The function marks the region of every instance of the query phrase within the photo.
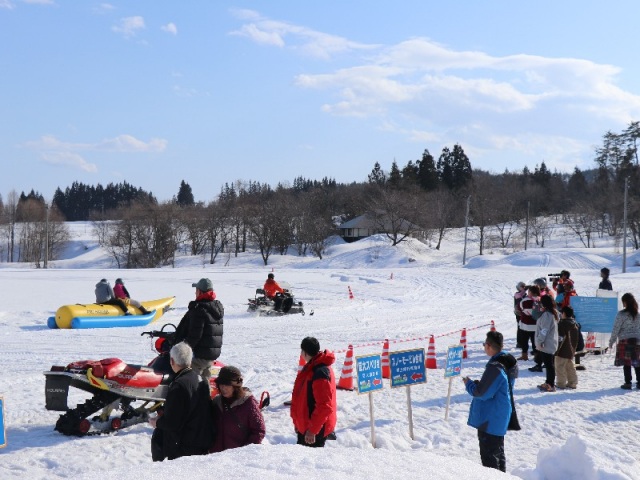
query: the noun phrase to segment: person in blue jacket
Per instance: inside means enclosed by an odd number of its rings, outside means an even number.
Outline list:
[[[467,377],[463,378],[466,390],[473,398],[471,403],[468,421],[468,425],[477,429],[481,460],[483,465],[506,472],[506,461],[504,449],[504,437],[507,431],[512,412],[511,395],[510,391],[513,387],[517,373],[517,361],[513,356],[502,351],[503,345],[503,335],[496,331],[489,331],[483,344],[485,353],[490,357],[480,380],[472,380]]]

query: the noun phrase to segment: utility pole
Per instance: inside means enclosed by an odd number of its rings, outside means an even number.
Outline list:
[[[49,246],[49,207],[48,202],[45,206],[46,214],[45,238],[45,249],[44,268],[46,269],[48,268]]]
[[[525,241],[524,250],[526,251],[528,247],[528,240],[529,222],[530,202],[531,201],[527,201],[526,223],[525,230]]]
[[[469,220],[470,200],[471,196],[468,196],[467,199],[466,209],[465,222],[464,248],[463,255],[463,267],[466,263],[466,258],[467,242],[468,226]]]
[[[623,222],[623,250],[622,269],[622,273],[626,273],[626,260],[627,254],[626,256],[627,236],[627,206],[628,190],[629,176],[625,180],[624,199]]]

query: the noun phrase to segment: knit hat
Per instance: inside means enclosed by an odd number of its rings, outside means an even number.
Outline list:
[[[216,384],[220,385],[241,386],[243,382],[243,378],[241,373],[239,369],[235,367],[231,366],[223,366],[220,370],[216,379]]]
[[[312,357],[318,354],[320,350],[320,345],[317,339],[313,337],[305,337],[301,343],[301,349],[306,353]]]
[[[203,292],[212,291],[213,289],[212,282],[210,279],[206,278],[202,278],[196,283],[192,283],[192,287],[196,287],[199,290]]]
[[[124,284],[121,278],[117,278],[115,281],[115,284]]]
[[[268,276],[269,279],[274,279],[274,275],[273,273],[269,273]]]

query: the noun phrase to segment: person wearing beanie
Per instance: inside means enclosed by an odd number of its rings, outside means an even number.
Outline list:
[[[337,419],[337,401],[335,377],[332,366],[335,361],[335,355],[329,350],[321,351],[319,341],[313,337],[305,337],[301,343],[301,356],[307,362],[298,373],[294,383],[290,409],[290,413],[297,437],[297,444],[313,447],[324,447],[327,437],[333,436]]]
[[[191,366],[208,384],[211,376],[210,366],[221,354],[223,335],[223,324],[224,308],[221,302],[217,299],[210,279],[203,278],[191,285],[195,288],[195,299],[189,303],[187,311],[176,329],[175,342],[185,341],[192,349],[194,357]]]
[[[182,342],[173,346],[170,351],[170,364],[175,375],[169,387],[163,409],[163,415],[149,418],[149,423],[154,429],[151,441],[152,461],[162,461],[166,458],[170,460],[184,456],[206,454],[213,439],[213,428],[209,386],[191,367],[192,351],[188,344]]]
[[[113,290],[115,297],[119,299],[127,305],[131,305],[139,309],[143,315],[149,314],[150,312],[136,300],[130,298],[130,295],[121,278],[117,278],[114,285]]]
[[[214,453],[251,444],[261,444],[266,432],[264,419],[258,403],[249,388],[243,386],[243,378],[239,369],[233,366],[224,366],[220,370],[215,381],[219,394],[213,400],[213,423],[216,434],[209,452]]]
[[[462,377],[467,393],[473,397],[470,408],[467,425],[477,429],[481,460],[483,466],[500,470],[506,473],[506,460],[504,448],[504,437],[512,419],[512,411],[515,419],[515,410],[513,410],[512,389],[518,374],[517,361],[513,356],[502,351],[503,347],[503,335],[496,331],[489,331],[483,346],[486,355],[490,357],[480,380],[472,380],[468,377]]]
[[[119,307],[123,311],[124,315],[131,315],[126,304],[121,300],[115,296],[114,291],[107,279],[103,278],[96,284],[95,288],[96,304],[100,304],[113,305]]]

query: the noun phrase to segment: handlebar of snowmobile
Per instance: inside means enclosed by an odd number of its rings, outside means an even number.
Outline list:
[[[175,335],[175,331],[176,329],[175,325],[171,324],[165,324],[162,328],[161,330],[146,331],[141,333],[141,337],[146,335],[152,338],[156,337],[161,338],[170,338]],[[173,327],[174,331],[169,332],[164,330],[164,328],[168,326],[169,326]]]

